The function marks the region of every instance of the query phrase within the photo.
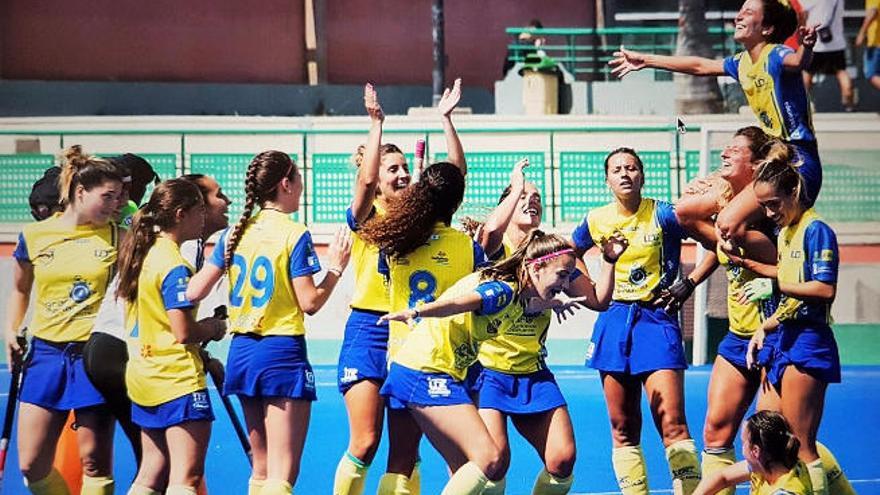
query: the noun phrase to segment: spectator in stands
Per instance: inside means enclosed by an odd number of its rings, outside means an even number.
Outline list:
[[[538,48],[544,45],[547,41],[542,37],[536,37],[530,32],[521,32],[515,42],[515,44],[520,45],[534,46],[536,49],[516,49],[508,48],[504,61],[502,73],[502,80],[507,74],[513,66],[517,63],[513,61],[514,57],[519,57],[523,60],[530,55],[538,54]],[[542,29],[543,26],[539,19],[532,19],[528,24],[527,29]]]
[[[876,89],[880,90],[880,19],[878,19],[878,9],[880,9],[880,0],[866,0],[865,17],[855,42],[856,46],[864,46],[864,71],[865,77]]]
[[[843,22],[844,6],[843,0],[802,0],[802,4],[807,15],[806,23],[813,26],[817,26],[818,39],[814,47],[812,60],[808,64],[803,74],[804,82],[807,91],[811,88],[814,74],[835,75],[840,87],[843,108],[848,112],[854,111],[854,96],[852,80],[846,70],[846,56],[845,51],[846,45]]]

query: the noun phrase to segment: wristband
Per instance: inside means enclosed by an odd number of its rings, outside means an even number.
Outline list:
[[[337,278],[341,277],[343,270],[337,267],[331,267],[327,269],[328,273],[332,273],[337,276]]]
[[[421,314],[419,309],[417,308],[412,308],[413,314],[412,319],[419,319]]]

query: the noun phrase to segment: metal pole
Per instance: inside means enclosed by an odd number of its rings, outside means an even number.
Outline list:
[[[434,107],[438,104],[444,90],[445,76],[445,63],[444,30],[444,13],[443,0],[432,0],[432,30],[433,52],[433,64],[432,79],[433,95],[432,100]]]

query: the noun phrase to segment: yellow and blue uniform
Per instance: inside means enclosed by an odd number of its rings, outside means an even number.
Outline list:
[[[811,480],[807,468],[802,461],[798,461],[794,467],[787,473],[778,478],[775,483],[768,483],[760,474],[753,472],[750,475],[750,495],[811,495],[813,492]]]
[[[416,307],[422,304],[433,301],[441,294],[459,280],[486,264],[486,257],[481,246],[464,233],[439,222],[435,226],[428,242],[405,256],[389,260],[384,255],[380,255],[379,270],[388,280],[390,306],[389,311],[394,312]],[[411,329],[403,322],[391,322],[388,345],[388,356],[392,361],[397,351],[404,343]]]
[[[651,303],[659,292],[672,284],[679,271],[681,242],[687,236],[676,218],[672,204],[643,197],[636,214],[627,217],[619,215],[616,202],[592,210],[576,228],[572,236],[577,249],[585,251],[619,231],[630,244],[615,265],[613,301],[609,309],[598,316],[588,349],[587,365],[601,371],[637,374],[663,369],[683,369],[687,367],[679,324],[674,315],[670,315],[662,308],[654,307]]]
[[[104,400],[89,380],[83,366],[82,351],[111,278],[116,258],[116,227],[113,223],[102,226],[83,225],[70,228],[63,224],[59,214],[39,222],[25,226],[19,237],[13,256],[19,263],[30,263],[33,267],[35,297],[32,322],[29,328],[34,338],[30,354],[26,361],[20,400],[55,410],[78,409],[103,404]]]
[[[780,383],[787,365],[794,365],[818,379],[827,383],[840,383],[840,366],[838,350],[831,327],[831,303],[822,303],[803,301],[783,295],[775,315],[780,322],[778,343],[768,377],[775,386]],[[780,283],[792,284],[818,281],[836,285],[839,265],[839,252],[835,232],[812,210],[805,211],[797,222],[781,229],[778,238],[778,279]]]
[[[346,212],[347,223],[352,232],[351,264],[355,275],[355,290],[351,303],[351,312],[346,323],[344,336],[337,367],[337,384],[340,392],[344,394],[355,384],[363,380],[374,380],[382,382],[387,375],[387,359],[389,328],[388,322],[377,323],[380,317],[388,312],[390,304],[385,278],[378,272],[379,256],[379,248],[364,241],[358,234],[359,227],[350,207]],[[370,216],[384,214],[384,210],[375,202]]]
[[[460,295],[475,291],[482,297],[480,310],[439,318],[421,318],[392,359],[388,377],[380,392],[384,396],[389,397],[389,406],[398,409],[414,406],[454,405],[471,402],[468,387],[464,382],[468,374],[469,367],[478,360],[480,343],[507,332],[523,314],[524,307],[517,299],[518,289],[515,284],[494,280],[480,281],[481,273],[472,273],[459,280],[440,296],[441,300],[453,299]]]
[[[761,327],[764,320],[772,315],[779,298],[775,294],[771,299],[759,302],[743,304],[739,303],[737,296],[745,284],[759,277],[754,272],[732,263],[729,258],[719,246],[716,251],[719,262],[725,269],[728,284],[727,291],[727,302],[729,326],[729,331],[718,345],[718,354],[744,372],[750,373],[746,364],[746,358],[749,342],[753,334]],[[776,339],[774,334],[769,334],[758,360],[760,364],[767,364],[771,358]]]
[[[205,372],[198,343],[184,344],[178,342],[172,331],[168,312],[172,310],[196,311],[195,305],[186,298],[185,293],[194,268],[181,256],[179,247],[173,240],[159,236],[145,257],[138,279],[137,300],[126,304],[126,326],[130,329],[129,348],[129,359],[126,370],[126,384],[132,403],[132,421],[144,428],[165,428],[187,421],[214,419],[206,387]]]
[[[552,373],[545,364],[546,352],[545,343],[552,317],[552,311],[547,310],[536,314],[522,314],[508,331],[482,343],[479,351],[480,375],[477,381],[477,388],[480,393],[480,408],[493,409],[509,414],[531,414],[544,412],[565,406],[566,402]],[[515,248],[506,235],[498,252],[500,258],[508,258]]]
[[[795,52],[791,48],[781,44],[766,44],[757,60],[753,61],[746,50],[724,59],[724,72],[739,82],[749,104],[756,116],[762,129],[769,135],[791,143],[795,148],[802,163],[799,170],[805,181],[807,197],[811,206],[815,201],[822,186],[822,171],[813,125],[809,98],[802,79],[800,71],[787,71],[783,64],[785,57]]]
[[[228,357],[224,393],[255,397],[275,396],[314,401],[316,397],[314,374],[307,357],[304,317],[291,281],[298,277],[310,277],[321,269],[310,234],[304,225],[293,221],[288,215],[276,210],[263,209],[247,222],[240,241],[235,250],[229,270],[229,312],[230,332],[234,334]],[[226,240],[231,227],[221,235],[209,261],[218,268],[225,269]]]

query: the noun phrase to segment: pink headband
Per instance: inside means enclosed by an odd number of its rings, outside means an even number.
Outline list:
[[[561,250],[553,252],[543,256],[526,261],[532,265],[539,263],[567,254],[573,254],[574,250],[570,248],[566,248]]]

